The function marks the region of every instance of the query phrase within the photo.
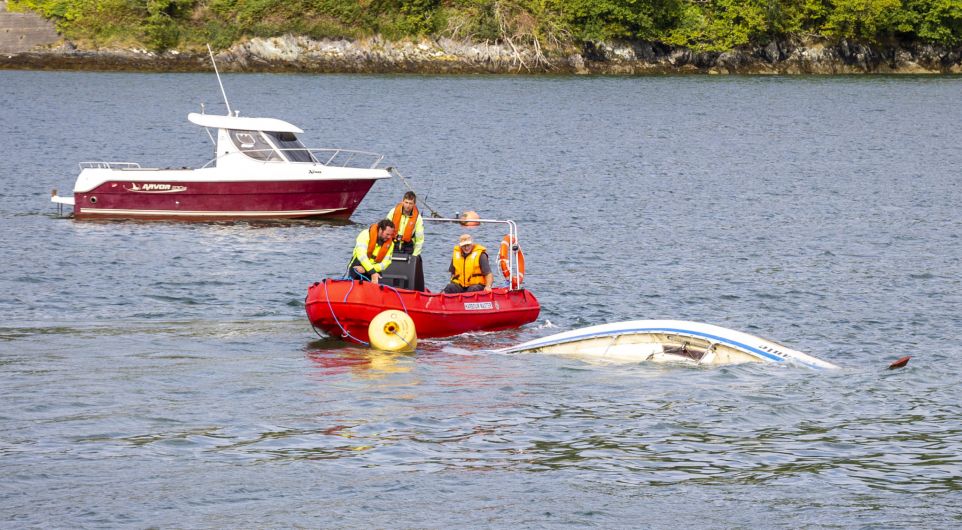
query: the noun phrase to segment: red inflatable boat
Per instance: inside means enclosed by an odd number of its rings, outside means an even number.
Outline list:
[[[404,311],[413,319],[418,338],[447,337],[471,331],[492,331],[514,328],[535,321],[540,311],[540,306],[534,295],[526,289],[512,290],[497,287],[488,293],[478,292],[459,294],[428,293],[357,281],[326,279],[310,286],[305,303],[307,315],[312,325],[333,337],[368,342],[368,326],[372,319],[382,311],[393,309]]]

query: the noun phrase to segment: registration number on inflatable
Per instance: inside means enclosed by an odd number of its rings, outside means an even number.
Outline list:
[[[495,308],[492,302],[475,302],[473,303],[464,303],[464,310],[487,310]]]

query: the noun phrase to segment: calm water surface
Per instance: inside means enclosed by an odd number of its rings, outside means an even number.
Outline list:
[[[153,166],[199,166],[213,156],[207,134],[185,120],[203,101],[211,113],[223,109],[213,75],[0,72],[0,247],[3,253],[0,271],[0,527],[456,527],[956,527],[962,525],[962,435],[958,361],[962,351],[962,201],[960,131],[962,80],[955,78],[587,78],[229,75],[223,78],[233,106],[245,115],[278,117],[302,126],[311,147],[345,147],[380,152],[406,175],[428,204],[448,216],[467,209],[518,221],[528,264],[527,284],[544,305],[538,322],[518,330],[423,341],[416,355],[388,355],[314,335],[304,316],[303,298],[311,282],[344,272],[356,232],[394,206],[404,189],[398,180],[378,182],[349,223],[203,224],[78,222],[59,218],[48,199],[50,189],[71,190],[80,160],[134,161]],[[767,336],[845,367],[832,373],[759,365],[703,369],[646,365],[610,366],[552,357],[496,355],[485,350],[577,327],[644,317],[702,321]],[[429,228],[426,256],[429,287],[440,289],[456,228]],[[885,371],[887,362],[912,354],[908,369]],[[480,230],[475,237],[494,247],[503,234]]]

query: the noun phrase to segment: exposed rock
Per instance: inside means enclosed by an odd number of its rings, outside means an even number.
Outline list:
[[[784,59],[784,56],[778,42],[773,40],[762,49],[762,56],[769,61],[767,62],[774,64]]]
[[[286,35],[280,37],[247,39],[217,54],[218,66],[224,71],[376,72],[445,73],[523,73],[636,74],[670,73],[761,74],[962,73],[962,49],[949,49],[928,45],[912,45],[881,47],[846,41],[831,42],[821,39],[771,41],[763,45],[742,47],[724,52],[694,52],[690,49],[649,42],[607,42],[585,43],[581,50],[568,50],[545,56],[531,48],[499,43],[460,41],[445,38],[414,41],[386,41],[379,37],[357,40],[334,39],[316,40],[302,36]],[[0,68],[135,70],[162,71],[206,71],[211,68],[206,53],[172,50],[161,54],[139,49],[81,49],[68,41],[56,46],[0,55]]]
[[[585,74],[589,73],[585,66],[585,62],[583,58],[580,54],[575,54],[568,57],[568,62],[569,66],[573,69],[576,74]]]

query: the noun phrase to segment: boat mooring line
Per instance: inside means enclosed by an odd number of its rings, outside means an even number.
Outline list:
[[[409,191],[414,192],[413,187],[409,184],[407,180],[400,172],[395,166],[391,166],[386,169],[390,172],[395,173],[408,189]],[[442,216],[432,207],[426,202],[426,196],[421,198],[421,203],[425,206],[427,206],[431,213],[434,218],[441,218]]]
[[[331,305],[327,284],[328,279],[324,279],[322,282],[324,285],[326,301],[332,316],[342,332],[342,338],[346,337],[368,346],[370,345],[369,343],[356,338],[347,331],[340,323]],[[351,289],[353,289],[353,281],[352,285]],[[351,293],[349,289],[348,294]],[[347,296],[346,294],[345,299],[346,301]]]
[[[329,293],[327,289],[327,278],[324,281],[326,299],[330,311],[334,319],[338,326],[343,332],[342,336],[347,337],[366,345],[370,346],[370,343],[360,340],[353,336],[342,326],[337,318],[333,308],[331,305]],[[388,288],[395,292],[399,299],[400,304],[405,315],[410,316],[402,297],[397,289],[392,286],[378,284],[379,286]],[[345,278],[345,280],[350,281],[351,285],[341,303],[345,303],[348,297],[352,291],[355,285],[355,281]]]
[[[410,342],[408,341],[396,331],[392,330],[390,332],[402,340],[411,350],[415,350],[417,346],[412,346]]]
[[[410,316],[407,310],[402,297],[401,296],[398,290],[392,286],[385,285],[382,287],[385,287],[390,289],[394,291],[398,297],[403,311],[406,315]]]

